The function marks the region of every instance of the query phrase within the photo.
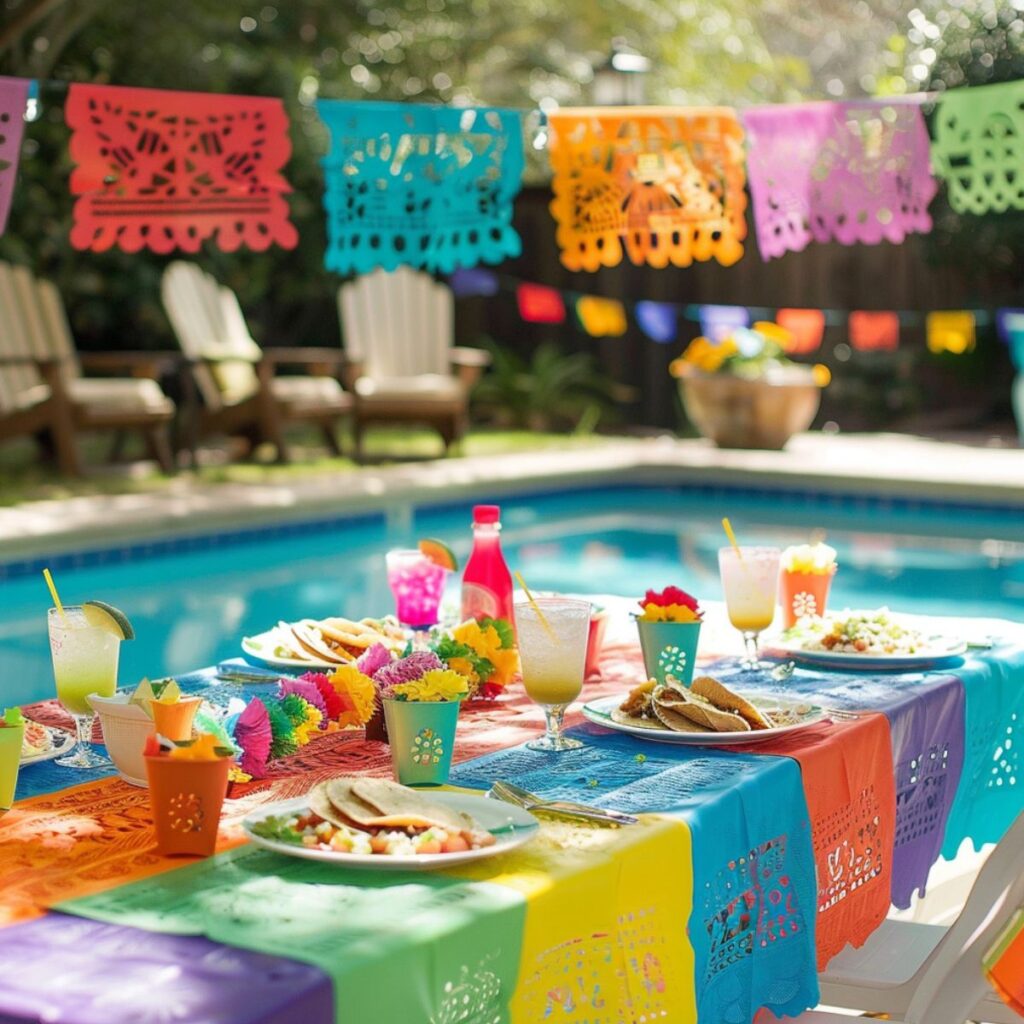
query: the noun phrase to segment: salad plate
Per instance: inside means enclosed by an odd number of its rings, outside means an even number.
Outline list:
[[[292,653],[283,653],[292,649],[287,645],[288,639],[281,627],[275,627],[252,637],[243,637],[241,644],[241,649],[246,660],[252,664],[267,668],[295,669],[300,671],[314,669],[325,669],[332,670],[338,667],[336,663],[332,663],[311,656],[299,657]]]
[[[19,761],[21,767],[52,760],[69,752],[75,743],[75,735],[68,731],[43,725],[34,721],[31,726],[37,730],[44,731],[49,737],[49,744],[42,749],[33,749],[31,753],[23,754]]]
[[[772,653],[800,663],[816,666],[881,671],[904,671],[931,668],[962,656],[967,651],[967,643],[960,637],[925,632],[916,628],[912,618],[892,614],[887,608],[865,611],[847,610],[820,618],[804,619],[779,637],[765,642],[766,649]]]
[[[436,870],[507,853],[533,839],[539,830],[539,823],[533,815],[519,807],[482,796],[456,792],[438,791],[429,793],[429,803],[470,818],[477,827],[493,836],[493,844],[458,852],[395,854],[340,852],[320,846],[305,846],[290,835],[295,828],[290,824],[310,810],[309,795],[276,802],[265,806],[247,816],[242,822],[247,838],[256,845],[283,855],[313,860],[359,870],[418,871]]]

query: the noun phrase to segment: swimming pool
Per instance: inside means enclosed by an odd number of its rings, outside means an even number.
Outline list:
[[[721,514],[728,513],[743,543],[784,545],[806,541],[812,529],[823,528],[839,553],[840,569],[834,584],[832,604],[868,607],[886,604],[904,611],[1020,618],[1024,603],[1024,515],[1018,510],[779,491],[685,486],[638,486],[528,494],[502,500],[507,560],[536,588],[630,595],[674,583],[707,599],[721,597],[717,566]],[[443,538],[463,560],[470,546],[469,502],[439,506],[395,506],[384,514],[212,536],[62,558],[54,562],[63,599],[71,603],[98,597],[126,610],[139,638],[122,646],[121,684],[204,666],[238,654],[238,640],[278,622],[307,616],[380,614],[393,608],[383,569],[383,551],[425,535]],[[0,705],[39,699],[53,691],[45,624],[48,597],[38,572],[23,567],[0,581]]]

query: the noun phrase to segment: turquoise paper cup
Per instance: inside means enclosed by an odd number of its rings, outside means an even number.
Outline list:
[[[442,785],[448,781],[460,705],[459,701],[427,702],[406,702],[384,699],[383,703],[395,777],[402,784],[414,786]]]
[[[695,670],[701,622],[652,622],[638,619],[637,624],[646,672],[660,684],[666,683],[669,675],[688,688],[691,684]]]
[[[25,725],[0,727],[0,810],[8,810],[14,802],[17,780],[19,772],[22,745]]]

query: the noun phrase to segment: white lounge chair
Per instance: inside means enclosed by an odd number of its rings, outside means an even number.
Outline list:
[[[174,261],[164,272],[161,291],[164,307],[189,366],[187,383],[194,398],[189,446],[193,451],[200,437],[217,433],[242,435],[254,443],[268,441],[277,448],[278,461],[289,461],[285,433],[288,424],[299,422],[318,424],[328,445],[334,454],[342,454],[335,430],[337,421],[351,412],[352,400],[335,376],[346,359],[341,349],[307,348],[261,349],[251,336],[236,295],[192,262]],[[325,372],[306,376],[278,376],[278,366],[299,365]]]
[[[143,435],[151,454],[168,474],[175,468],[166,431],[176,409],[154,378],[168,368],[167,356],[158,353],[116,352],[78,355],[58,289],[51,282],[35,278],[28,268],[0,263],[0,440],[26,434],[44,438],[54,452],[62,472],[77,476],[81,471],[77,434],[97,430],[121,432],[137,428]],[[82,367],[123,371],[137,376],[83,377]]]
[[[393,272],[378,270],[342,285],[337,296],[344,344],[349,360],[346,379],[355,397],[355,435],[357,455],[362,453],[363,432],[368,424],[412,422],[427,424],[439,432],[447,450],[466,433],[471,388],[491,359],[488,352],[453,346],[453,297],[450,288],[425,274],[405,266]]]
[[[1021,1018],[998,998],[983,979],[982,957],[1015,911],[1024,903],[1024,817],[1022,813],[982,866],[961,912],[950,927],[906,921],[885,921],[860,949],[847,949],[832,960],[820,979],[822,1004],[873,1013],[885,1013],[906,1024],[962,1024],[967,1018],[992,1024],[1020,1024]],[[850,1018],[809,1014],[797,1019],[802,1024],[817,1024]]]

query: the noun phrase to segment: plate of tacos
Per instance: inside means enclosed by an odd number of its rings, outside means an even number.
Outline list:
[[[241,648],[248,662],[270,668],[329,669],[355,661],[371,646],[379,642],[396,653],[405,647],[406,640],[398,621],[389,616],[379,619],[368,618],[353,620],[342,617],[331,617],[320,620],[304,619],[293,623],[279,622],[277,626],[256,636],[243,638]]]
[[[267,805],[244,819],[243,828],[251,842],[285,855],[334,863],[344,867],[380,870],[432,870],[494,856],[523,845],[536,835],[540,824],[530,813],[516,806],[477,795],[443,791],[426,793],[383,779],[344,775],[318,784],[307,795]]]
[[[609,697],[589,702],[583,708],[583,715],[594,723],[644,739],[672,744],[718,746],[761,742],[805,728],[825,719],[827,714],[817,705],[768,694],[758,694],[756,702],[731,690],[712,677],[702,676],[694,679],[690,689],[671,681],[665,686],[651,680],[636,687],[624,696]]]

